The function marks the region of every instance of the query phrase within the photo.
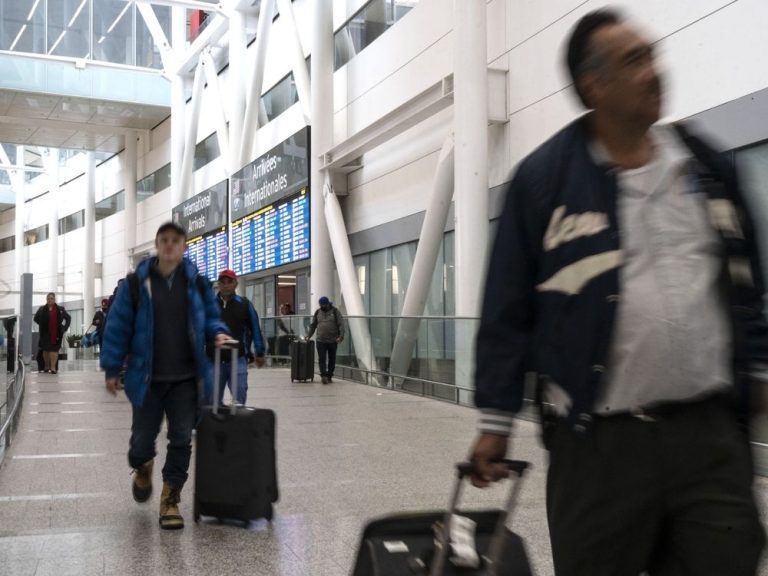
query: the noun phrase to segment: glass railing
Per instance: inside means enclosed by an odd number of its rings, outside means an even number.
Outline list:
[[[477,318],[437,317],[366,316],[344,318],[346,338],[338,345],[336,375],[341,378],[468,405],[472,403],[472,380],[474,343],[478,322]],[[287,363],[290,357],[290,342],[297,338],[306,337],[313,316],[294,316],[264,317],[261,323],[268,357],[273,365]]]
[[[0,323],[0,359],[5,369],[2,377],[2,394],[0,394],[0,464],[3,460],[6,452],[10,446],[19,424],[20,414],[20,406],[23,400],[26,369],[17,352],[16,343],[18,339],[18,325],[16,316],[11,316],[2,319]]]

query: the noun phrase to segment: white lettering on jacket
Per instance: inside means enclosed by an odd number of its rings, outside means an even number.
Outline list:
[[[563,218],[566,208],[565,206],[559,206],[554,211],[544,238],[544,249],[548,251],[556,248],[562,244],[582,237],[591,236],[609,228],[608,219],[605,213],[587,211],[579,214],[572,214]]]
[[[547,280],[536,287],[539,292],[559,292],[569,295],[579,294],[585,285],[595,278],[621,265],[622,261],[622,250],[616,250],[586,257],[562,268]]]

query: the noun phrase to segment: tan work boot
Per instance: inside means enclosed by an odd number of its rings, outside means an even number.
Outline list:
[[[133,496],[136,502],[143,503],[147,501],[150,497],[152,492],[152,481],[153,459],[134,469],[134,476],[132,488]]]
[[[161,528],[169,530],[184,528],[184,521],[179,511],[178,504],[180,501],[181,488],[173,487],[166,483],[164,483],[161,497],[159,521]]]

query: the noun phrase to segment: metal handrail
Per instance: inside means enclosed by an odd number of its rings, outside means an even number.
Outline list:
[[[14,385],[17,387],[16,394],[14,394],[14,404],[7,413],[6,421],[0,427],[0,438],[4,437],[6,431],[15,416],[18,409],[22,402],[25,384],[26,368],[23,362],[21,353],[17,358],[17,376]]]

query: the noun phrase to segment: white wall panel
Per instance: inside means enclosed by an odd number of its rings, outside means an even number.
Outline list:
[[[493,62],[504,54],[507,50],[507,20],[506,16],[507,8],[507,4],[506,0],[491,0],[487,5],[487,54],[489,62]]]
[[[510,52],[510,113],[514,112],[551,95],[570,83],[563,65],[563,47],[569,32],[579,18],[589,11],[605,4],[600,1],[591,1],[580,6]],[[667,36],[722,7],[729,0],[699,0],[695,2],[670,2],[666,0],[642,0],[617,4],[626,8],[628,13],[637,18],[637,25],[646,30],[652,40]]]
[[[437,151],[368,183],[364,187],[354,190],[347,198],[344,205],[345,219],[348,233],[352,233],[401,218],[425,210],[428,202],[432,182],[440,151]]]

